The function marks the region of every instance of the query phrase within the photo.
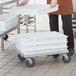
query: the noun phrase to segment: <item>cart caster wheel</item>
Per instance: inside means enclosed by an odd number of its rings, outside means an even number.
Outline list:
[[[8,35],[4,35],[3,39],[6,40],[8,39]]]
[[[26,65],[29,67],[33,67],[35,64],[35,59],[31,58],[30,62],[29,60],[26,60]]]
[[[53,54],[53,58],[58,58],[59,56],[59,54],[55,54],[54,56]]]
[[[71,56],[67,55],[67,59],[64,55],[62,58],[63,62],[65,63],[69,63],[71,60]]]
[[[24,61],[26,59],[19,54],[18,55],[18,56],[18,57],[20,61]]]

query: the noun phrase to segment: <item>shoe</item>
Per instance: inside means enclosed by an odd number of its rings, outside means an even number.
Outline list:
[[[75,51],[74,48],[67,49],[69,50],[69,55],[72,56],[73,56]]]

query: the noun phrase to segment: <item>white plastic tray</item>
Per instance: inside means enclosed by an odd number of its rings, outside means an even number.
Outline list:
[[[6,31],[16,26],[17,26],[18,22],[18,16],[16,15],[10,15],[12,14],[7,15],[3,14],[5,15],[0,15],[0,31]]]
[[[16,37],[16,46],[18,53],[20,53],[22,56],[26,57],[35,56],[41,54],[39,55],[44,54],[42,55],[46,54],[46,55],[50,54],[54,54],[59,53],[57,54],[64,53],[68,53],[67,48],[67,36],[64,35],[60,33],[56,32],[38,32],[36,33],[21,34],[18,34]]]
[[[38,5],[32,4],[28,4],[28,5],[17,7],[11,9],[10,8],[9,13],[20,15],[19,14],[23,15],[27,14],[25,15],[38,15],[45,14],[51,12],[57,11],[58,10],[58,6],[60,5],[56,5],[55,7],[50,7],[50,5],[46,5],[42,4],[43,5],[37,4]]]

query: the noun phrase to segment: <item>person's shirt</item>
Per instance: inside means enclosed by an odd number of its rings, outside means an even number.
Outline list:
[[[71,14],[73,13],[73,9],[72,0],[57,0],[57,2],[59,5],[59,10],[57,12],[51,13],[54,14],[60,14],[64,15]],[[51,2],[51,0],[47,0],[47,4],[50,4]]]

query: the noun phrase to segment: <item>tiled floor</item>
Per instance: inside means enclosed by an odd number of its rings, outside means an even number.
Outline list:
[[[18,59],[17,55],[19,54],[16,52],[15,43],[15,35],[8,35],[10,36],[9,38],[5,43],[5,51],[2,51],[0,47],[0,76],[76,76],[76,55],[73,56],[71,62],[67,64],[64,64],[62,60],[61,55],[59,58],[55,59],[51,56],[38,57],[35,59],[36,63],[34,67],[30,68],[27,67],[25,63],[26,62],[22,62]]]

